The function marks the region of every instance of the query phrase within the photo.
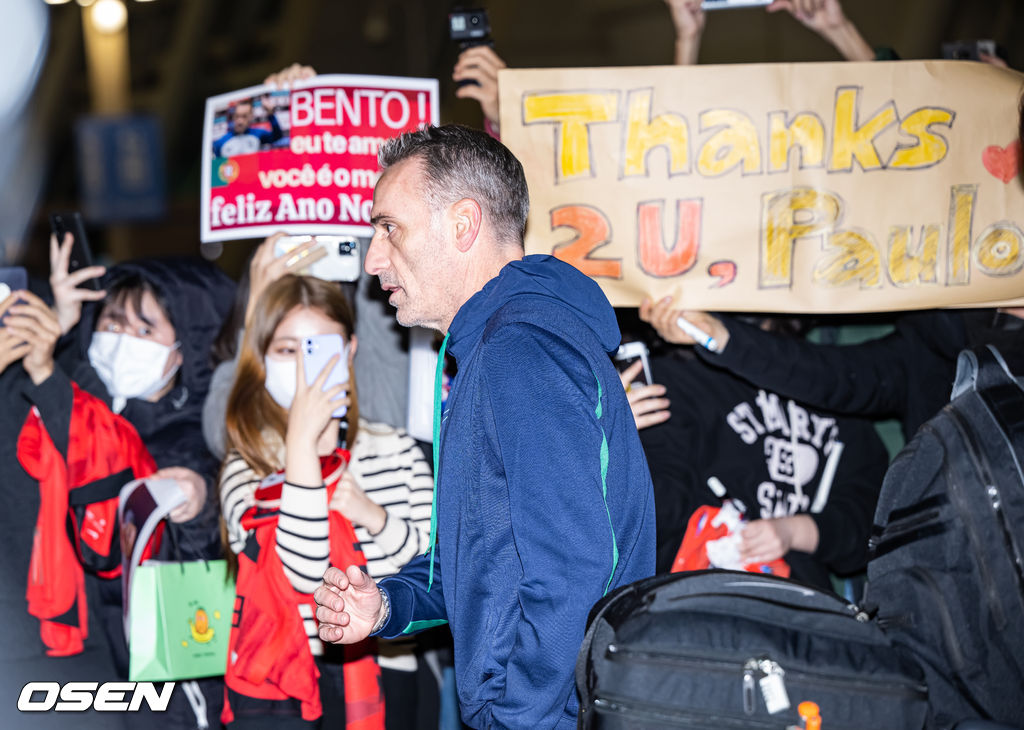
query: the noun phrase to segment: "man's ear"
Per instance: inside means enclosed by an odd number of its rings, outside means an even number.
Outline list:
[[[451,205],[450,214],[456,247],[461,252],[465,253],[473,246],[479,234],[482,222],[482,209],[478,202],[470,198],[464,198]]]

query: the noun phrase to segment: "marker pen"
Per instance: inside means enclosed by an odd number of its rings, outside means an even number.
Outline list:
[[[709,334],[691,323],[683,317],[679,317],[676,322],[678,326],[698,344],[712,352],[717,352],[719,348],[717,341]]]

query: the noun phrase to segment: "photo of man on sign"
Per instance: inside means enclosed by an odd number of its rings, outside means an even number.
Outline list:
[[[372,232],[369,217],[373,188],[379,175],[376,151],[386,139],[439,121],[438,82],[433,79],[347,75],[324,75],[298,80],[285,88],[266,84],[208,98],[204,126],[204,168],[200,238],[205,242],[269,236],[286,226],[289,234],[369,236]]]
[[[287,144],[287,136],[280,123],[277,115],[278,111],[286,111],[278,106],[278,101],[270,94],[263,94],[257,103],[256,99],[243,99],[224,109],[222,118],[219,113],[214,124],[225,129],[223,133],[217,136],[213,144],[213,156],[218,157],[229,157],[254,153],[284,140],[283,144]],[[287,97],[281,100],[287,105]]]

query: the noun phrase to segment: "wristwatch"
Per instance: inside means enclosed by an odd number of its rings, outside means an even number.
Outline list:
[[[381,630],[388,621],[389,620],[391,611],[390,606],[390,600],[387,592],[378,586],[378,590],[381,596],[383,612],[381,616],[372,628],[370,633],[373,634]]]

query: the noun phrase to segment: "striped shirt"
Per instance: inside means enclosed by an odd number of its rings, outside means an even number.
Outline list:
[[[383,528],[376,536],[360,525],[353,526],[366,560],[369,573],[375,580],[395,574],[413,557],[426,549],[429,537],[433,482],[429,465],[417,443],[403,431],[383,424],[361,421],[348,469],[359,486],[371,500],[385,509],[387,517]],[[289,582],[298,592],[310,594],[319,586],[324,572],[329,565],[328,512],[325,485],[300,485],[283,482],[276,536],[276,548]],[[254,493],[261,480],[236,451],[227,455],[220,479],[221,506],[230,546],[236,554],[242,551],[252,534],[241,526],[242,515],[255,504]],[[314,654],[323,653],[313,617],[304,615],[303,620]]]

